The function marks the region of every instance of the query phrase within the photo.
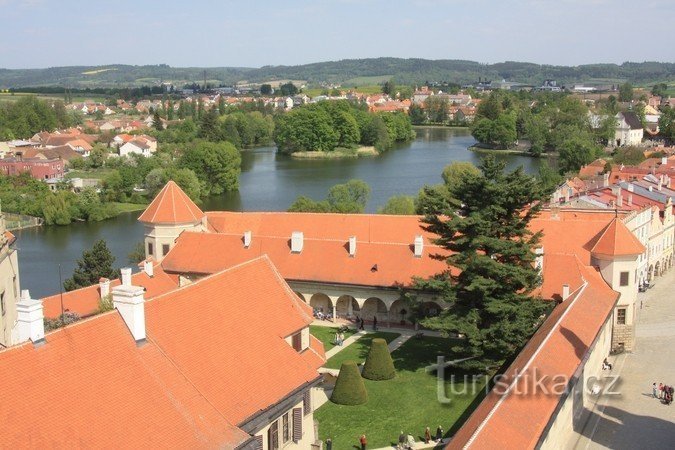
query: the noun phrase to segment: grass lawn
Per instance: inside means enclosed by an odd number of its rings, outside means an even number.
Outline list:
[[[350,345],[346,347],[334,356],[328,360],[324,366],[328,368],[339,369],[342,363],[347,360],[352,360],[358,363],[364,362],[370,348],[371,344],[373,338],[383,338],[389,343],[401,335],[399,333],[389,332],[378,332],[369,333]]]
[[[310,325],[310,333],[315,337],[322,341],[324,345],[324,349],[327,351],[335,346],[333,342],[337,328],[332,327],[322,326]],[[344,332],[344,338],[346,339],[357,332],[351,328]]]
[[[69,170],[64,176],[69,179],[75,178],[96,179],[102,180],[109,174],[112,172],[112,169],[99,168],[101,169],[81,170]]]
[[[124,203],[117,202],[113,202],[110,204],[115,205],[115,206],[121,214],[122,213],[123,213],[143,210],[147,208],[147,204]]]
[[[454,341],[446,338],[425,337],[421,339],[411,339],[392,354],[397,372],[396,379],[385,381],[374,381],[364,380],[369,398],[365,405],[353,406],[336,405],[329,401],[317,410],[313,416],[319,421],[319,439],[331,438],[335,449],[350,449],[358,443],[358,437],[365,432],[370,448],[386,447],[395,443],[401,430],[414,436],[417,441],[421,440],[425,427],[429,426],[433,435],[437,426],[441,424],[447,436],[452,435],[483,398],[485,378],[481,377],[476,381],[475,390],[470,383],[464,384],[464,376],[458,374],[459,380],[454,386],[454,390],[450,389],[453,384],[446,368],[446,395],[452,400],[445,405],[437,400],[437,381],[435,373],[426,373],[425,366],[436,363],[437,355],[444,355],[448,358],[454,358],[450,348]],[[465,385],[467,392],[462,393]]]

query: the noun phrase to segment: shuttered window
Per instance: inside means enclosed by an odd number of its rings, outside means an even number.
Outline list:
[[[278,421],[273,422],[268,430],[268,442],[269,450],[279,450],[279,438]]]
[[[257,435],[259,436],[255,436],[255,447],[254,445],[255,450],[263,450],[264,446],[263,440],[263,436],[261,435]]]
[[[290,439],[291,438],[290,433],[290,413],[287,413],[283,415],[282,420],[282,442],[283,444],[287,443]]]
[[[302,350],[302,338],[301,333],[297,333],[292,336],[292,345],[295,350],[299,352]]]
[[[293,442],[298,443],[302,438],[302,408],[293,408]]]
[[[311,394],[309,390],[308,390],[304,392],[303,399],[303,406],[304,414],[305,416],[311,413],[312,409],[311,404]]]

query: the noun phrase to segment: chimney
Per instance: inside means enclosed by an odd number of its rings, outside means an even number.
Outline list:
[[[628,184],[627,190],[632,193],[633,191],[634,193],[634,186],[632,184]]]
[[[627,202],[629,206],[632,206],[633,202],[633,199],[632,194],[628,194]]]
[[[244,246],[245,248],[249,248],[251,244],[252,234],[252,232],[250,231],[245,231],[243,236]]]
[[[131,268],[122,268],[120,269],[121,275],[121,284],[124,286],[131,286]]]
[[[142,287],[123,284],[112,289],[113,303],[114,308],[118,310],[136,342],[141,342],[145,340],[146,336],[144,308],[144,290]]]
[[[538,271],[541,276],[543,274],[544,256],[544,249],[543,247],[539,247],[535,249],[536,258],[535,256],[535,267]]]
[[[293,231],[291,237],[291,252],[294,253],[298,253],[302,252],[304,241],[304,236],[303,232],[295,231]]]
[[[107,278],[103,278],[103,277],[99,279],[99,283],[100,297],[104,298],[110,294],[110,280]]]
[[[570,189],[567,187],[565,187],[565,203],[569,203],[570,199]]]
[[[608,187],[609,185],[609,173],[605,173],[604,175],[603,173],[603,187]]]
[[[562,300],[565,301],[570,295],[570,288],[568,284],[563,284],[562,289]]]
[[[144,263],[144,271],[149,277],[153,277],[154,275],[154,268],[153,261],[151,260],[145,260]]]
[[[619,190],[619,193],[617,197],[616,205],[619,207],[622,207],[623,205],[623,196]]]
[[[649,192],[652,192],[653,190],[653,186],[650,185],[648,188]]]
[[[661,159],[661,163],[662,165],[666,165],[668,162],[668,158],[665,156],[664,155]]]
[[[421,235],[417,235],[414,240],[414,256],[418,258],[422,257],[424,242],[423,244],[423,238]]]
[[[554,220],[559,220],[559,216],[560,208],[557,206],[552,206],[551,209],[551,219]]]
[[[18,343],[22,343],[30,340],[34,344],[43,342],[45,333],[44,329],[43,310],[42,301],[30,299],[30,294],[28,290],[22,290],[20,301],[16,303],[17,317]]]
[[[356,253],[356,245],[357,243],[356,236],[353,236],[349,237],[349,244],[348,242],[349,250],[349,255],[352,257],[354,257]]]

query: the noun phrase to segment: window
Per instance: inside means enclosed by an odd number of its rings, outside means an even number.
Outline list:
[[[287,443],[290,439],[291,438],[290,431],[290,413],[287,413],[283,415],[282,420],[282,443]]]
[[[304,416],[308,415],[311,411],[311,395],[310,391],[305,391],[303,395],[303,406]]]
[[[268,430],[268,442],[269,450],[279,450],[278,421],[274,421],[270,426]]]
[[[169,244],[163,244],[162,247],[162,256],[166,256],[168,253],[170,249],[170,248]]]
[[[148,255],[151,256],[153,255],[153,245],[152,243],[148,243]]]
[[[301,333],[297,333],[292,336],[292,345],[295,350],[299,352],[302,350],[302,338]]]
[[[617,310],[617,324],[620,325],[625,325],[626,323],[626,310],[625,308],[621,308]]]
[[[0,305],[1,315],[4,316],[5,316],[6,312],[5,295],[4,291],[3,293],[0,294]]]
[[[628,286],[629,282],[629,272],[621,272],[620,275],[620,286]]]

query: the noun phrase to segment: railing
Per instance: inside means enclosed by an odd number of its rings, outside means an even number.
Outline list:
[[[44,221],[42,218],[31,216],[12,213],[3,213],[5,220],[6,230],[15,230],[32,227],[38,226],[42,225]]]

